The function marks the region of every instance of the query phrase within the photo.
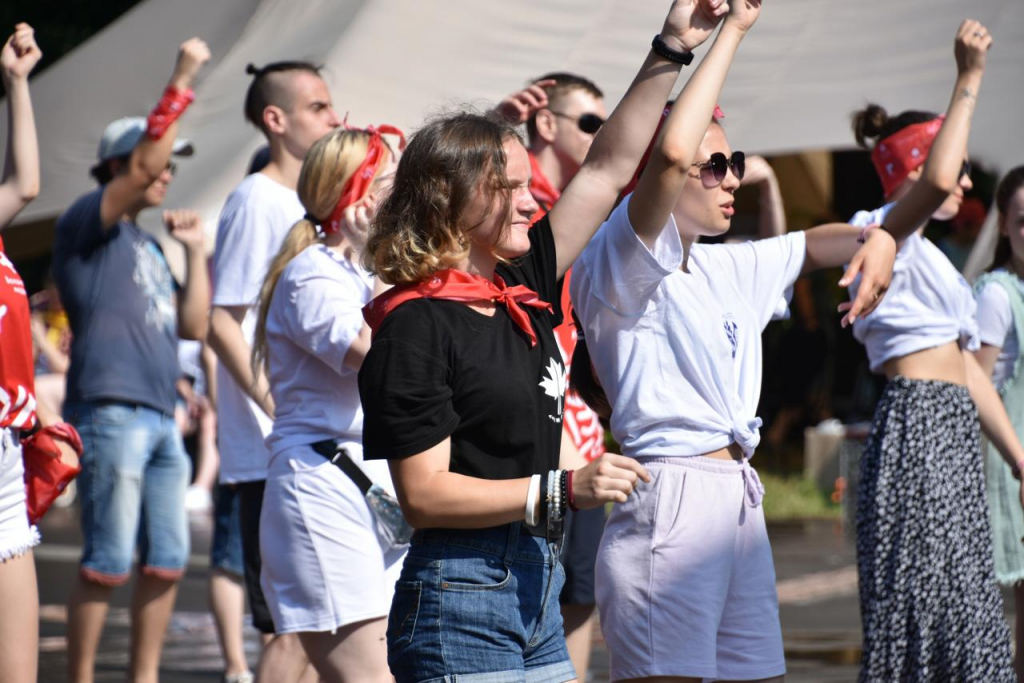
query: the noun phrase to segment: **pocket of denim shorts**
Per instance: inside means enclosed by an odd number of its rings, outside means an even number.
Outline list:
[[[412,642],[415,632],[419,611],[422,588],[422,583],[418,581],[398,581],[395,585],[395,590],[391,610],[389,611],[386,636],[389,652],[397,652],[404,648]]]
[[[442,563],[441,574],[441,590],[470,592],[475,591],[499,591],[509,586],[512,576],[511,571],[499,556],[482,556],[470,554],[466,554],[455,557],[445,557]]]
[[[92,412],[92,419],[97,423],[115,425],[121,425],[129,423],[135,419],[138,411],[137,406],[129,405],[118,403],[106,403],[95,406]]]

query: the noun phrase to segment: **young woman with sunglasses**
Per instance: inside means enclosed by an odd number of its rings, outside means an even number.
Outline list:
[[[612,409],[611,427],[625,454],[637,458],[651,476],[626,503],[616,506],[606,527],[598,563],[598,602],[614,680],[672,676],[673,680],[775,680],[785,672],[773,565],[760,502],[764,491],[748,461],[758,444],[760,420],[755,415],[761,383],[761,332],[770,320],[786,312],[788,291],[799,274],[851,262],[841,286],[860,278],[857,299],[844,305],[844,325],[867,317],[886,290],[896,252],[894,239],[907,239],[937,209],[955,183],[962,154],[930,160],[914,193],[905,193],[884,217],[884,230],[836,224],[742,245],[701,245],[696,238],[728,230],[734,194],[744,170],[744,157],[730,150],[722,127],[711,116],[734,48],[724,30],[672,109],[634,193],[619,206],[574,266],[573,301],[585,331],[589,354]],[[943,132],[942,148],[962,146],[969,118],[955,100]],[[923,549],[914,557],[922,566],[921,578],[933,579],[923,567],[934,554]],[[870,680],[903,680],[889,671]],[[1000,672],[999,659],[989,662],[991,672]],[[889,634],[895,648],[904,634]]]
[[[889,293],[871,317],[854,321],[854,336],[865,345],[871,369],[888,377],[861,460],[857,504],[857,546],[863,643],[861,680],[1013,681],[1010,642],[995,581],[978,423],[1010,464],[1019,466],[1024,454],[996,391],[971,352],[979,347],[974,298],[969,285],[940,251],[920,234],[929,217],[948,219],[955,215],[971,182],[964,162],[970,125],[992,38],[979,22],[964,21],[955,38],[957,80],[945,117],[910,111],[891,118],[875,104],[855,115],[854,128],[859,144],[877,138],[872,154],[888,203],[878,210],[860,212],[850,221],[855,225],[913,223],[914,230],[903,234]],[[855,282],[850,292],[862,297]]]
[[[723,1],[676,0],[636,79],[596,137],[584,164],[545,217],[531,226],[530,219],[538,208],[529,191],[530,168],[525,148],[514,128],[491,118],[461,112],[429,123],[413,136],[399,164],[391,192],[379,207],[371,227],[366,260],[380,278],[396,286],[365,309],[376,336],[360,371],[359,384],[364,412],[363,457],[388,460],[405,517],[417,530],[402,569],[388,621],[388,661],[398,682],[454,680],[567,681],[576,679],[564,642],[557,598],[565,577],[557,560],[562,512],[571,500],[584,509],[626,499],[646,473],[633,459],[608,454],[569,475],[558,465],[565,375],[552,330],[559,321],[557,282],[593,235],[630,179],[657,124],[659,114],[690,51],[711,35],[727,6]]]
[[[1024,337],[1024,166],[1018,166],[1005,175],[997,188],[995,197],[1001,237],[996,250],[993,270],[980,277],[975,283],[975,294],[978,306],[977,316],[981,346],[975,353],[978,362],[997,388],[1019,438],[1024,437],[1024,375],[1021,371],[1021,341]],[[1002,585],[1012,587],[1015,602],[1016,626],[1015,668],[1019,682],[1024,679],[1024,541],[1024,511],[1021,507],[1020,469],[1007,464],[990,441],[985,447],[985,474],[993,541],[996,580]]]

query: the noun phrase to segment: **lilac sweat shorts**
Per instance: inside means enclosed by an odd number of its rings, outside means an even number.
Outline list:
[[[780,676],[786,671],[780,625],[773,561],[760,502],[764,491],[750,464],[700,457],[637,458],[653,476],[650,485],[641,482],[626,503],[615,506],[608,521],[598,555],[596,571],[596,595],[602,630],[611,654],[611,680],[661,676],[682,676],[715,679],[749,680]]]

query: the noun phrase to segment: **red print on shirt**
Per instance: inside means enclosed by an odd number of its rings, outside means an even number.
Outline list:
[[[0,242],[0,428],[30,429],[36,422],[35,408],[33,358],[30,325],[30,310],[24,283],[4,251],[2,239]]]

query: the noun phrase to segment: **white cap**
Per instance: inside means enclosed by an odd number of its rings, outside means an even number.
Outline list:
[[[129,155],[145,134],[147,127],[147,120],[143,117],[125,117],[114,121],[107,126],[101,138],[98,149],[98,161],[102,162],[110,159]],[[193,144],[188,140],[179,137],[174,143],[172,153],[179,156],[191,156],[194,151]]]

